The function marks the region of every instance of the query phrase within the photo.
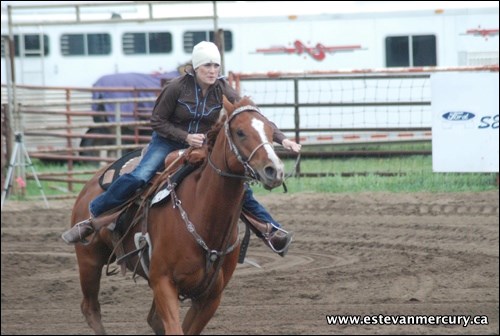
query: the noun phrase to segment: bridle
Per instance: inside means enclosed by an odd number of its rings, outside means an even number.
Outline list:
[[[181,201],[178,197],[173,187],[170,187],[170,178],[168,181],[174,208],[178,208],[181,216],[186,226],[187,230],[194,238],[197,243],[205,252],[205,272],[208,273],[210,268],[212,268],[217,261],[219,261],[210,276],[205,277],[202,283],[196,288],[189,293],[178,295],[181,301],[188,298],[195,298],[202,295],[211,288],[216,278],[216,275],[222,266],[221,260],[235,249],[239,244],[238,234],[235,240],[231,245],[229,241],[230,233],[226,237],[225,244],[226,248],[221,250],[216,250],[210,249],[204,240],[196,231],[195,226],[190,220],[187,213],[183,207]],[[215,166],[211,159],[211,151],[207,157],[211,167],[221,176],[245,179],[257,179],[257,175],[249,163],[252,158],[255,154],[257,150],[267,144],[272,145],[270,142],[263,142],[256,146],[246,160],[242,157],[232,139],[229,128],[229,124],[236,116],[245,111],[250,111],[262,114],[258,108],[250,105],[237,108],[225,122],[225,135],[230,149],[236,156],[245,169],[244,175],[238,175],[223,171]],[[238,227],[235,221],[227,232],[233,232],[234,226]],[[225,157],[225,162],[227,168],[227,161]]]
[[[261,143],[254,148],[250,154],[247,159],[244,159],[240,153],[231,136],[230,129],[230,122],[238,115],[243,112],[247,111],[252,112],[256,112],[263,115],[261,111],[257,107],[250,105],[246,105],[240,107],[233,111],[233,112],[225,122],[224,124],[226,140],[230,149],[244,168],[245,172],[243,175],[239,175],[224,171],[216,166],[211,159],[211,151],[208,156],[208,161],[210,165],[220,176],[244,179],[247,180],[258,180],[258,175],[249,163],[257,151],[259,149],[267,144],[272,147],[272,143],[266,141]],[[226,166],[227,168],[227,159],[224,159]],[[224,153],[225,156],[225,150]]]
[[[209,270],[215,265],[214,271],[210,275],[205,277],[202,283],[188,293],[180,294],[179,297],[182,301],[187,298],[195,298],[200,296],[207,292],[213,285],[222,266],[222,261],[225,256],[232,252],[239,244],[238,234],[235,241],[231,244],[229,241],[231,235],[227,234],[222,245],[226,248],[219,250],[210,249],[201,236],[196,231],[195,226],[190,220],[187,213],[183,207],[181,201],[178,197],[169,179],[168,182],[174,208],[178,208],[188,231],[193,237],[198,245],[205,251],[205,271],[208,275]],[[262,115],[261,111],[257,107],[250,105],[238,107],[228,118],[224,123],[225,141],[238,160],[243,166],[245,170],[243,175],[234,174],[216,167],[211,158],[211,151],[208,155],[208,161],[210,165],[220,176],[234,178],[249,180],[258,180],[256,171],[251,167],[249,163],[257,151],[266,144],[272,146],[270,142],[266,141],[259,144],[253,149],[248,157],[244,159],[231,137],[230,126],[231,121],[240,114],[245,111],[256,112]],[[226,153],[226,144],[224,144],[224,160],[227,170],[228,168]],[[237,221],[227,229],[229,233],[233,232],[235,225],[237,228]]]

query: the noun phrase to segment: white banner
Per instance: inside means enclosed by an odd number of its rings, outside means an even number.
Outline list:
[[[432,155],[434,172],[499,172],[499,72],[489,73],[435,73],[431,77],[432,109],[433,113],[432,134]]]

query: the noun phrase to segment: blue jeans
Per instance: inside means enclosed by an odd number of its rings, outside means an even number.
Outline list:
[[[267,223],[271,223],[275,228],[279,228],[282,226],[276,221],[275,221],[265,208],[261,204],[257,202],[253,195],[253,192],[249,186],[245,182],[245,190],[243,204],[243,208],[249,212],[262,221]],[[274,232],[274,227],[273,230]]]
[[[106,191],[98,196],[90,203],[89,208],[92,216],[96,217],[124,203],[139,189],[143,187],[154,177],[156,173],[164,168],[164,160],[167,155],[172,152],[179,149],[188,148],[186,144],[170,140],[160,136],[154,131],[152,137],[147,149],[146,153],[136,168],[132,172],[124,174],[114,181]]]

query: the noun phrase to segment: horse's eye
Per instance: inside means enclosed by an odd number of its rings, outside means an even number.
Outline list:
[[[243,137],[245,136],[244,132],[240,129],[239,128],[236,132],[237,136],[239,137]]]

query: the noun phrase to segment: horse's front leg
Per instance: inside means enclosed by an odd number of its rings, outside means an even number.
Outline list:
[[[174,283],[168,276],[162,275],[156,275],[152,273],[150,276],[151,287],[154,295],[154,300],[156,303],[156,312],[162,321],[165,334],[183,334],[181,327],[180,320],[178,292]]]
[[[191,306],[185,316],[182,327],[185,334],[188,335],[196,335],[200,334],[213,316],[220,305],[222,292],[220,291],[216,296],[212,295],[212,297],[208,299],[193,300]]]
[[[156,311],[156,304],[154,300],[153,300],[151,308],[147,319],[148,323],[151,327],[157,336],[158,335],[162,335],[166,332],[164,332],[163,323]]]
[[[192,301],[192,304],[185,317],[182,326],[185,334],[193,335],[201,333],[215,313],[221,302],[223,290],[227,285],[236,267],[237,262],[237,258],[239,254],[239,248],[231,254],[227,256],[221,271],[219,272],[218,277],[212,288],[209,291],[206,296]]]

